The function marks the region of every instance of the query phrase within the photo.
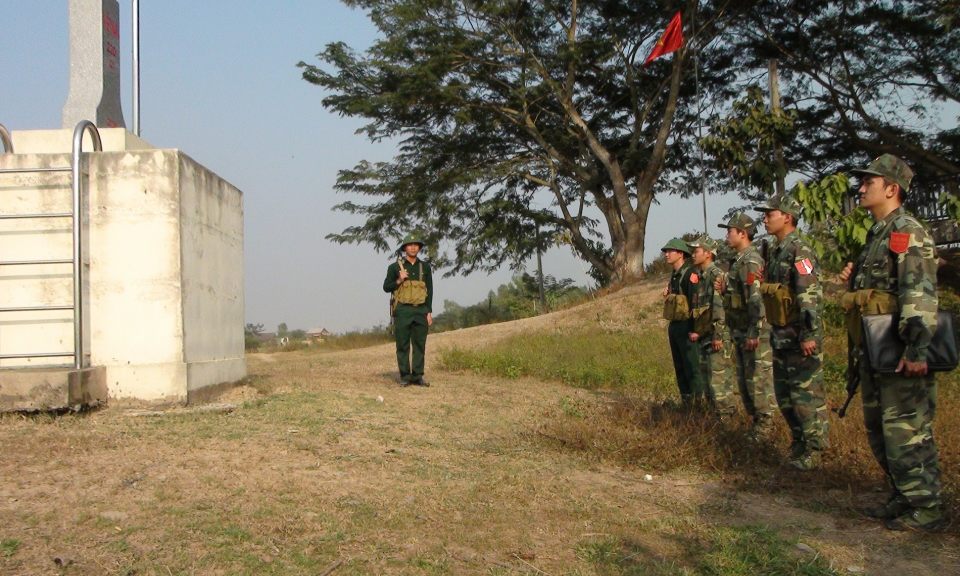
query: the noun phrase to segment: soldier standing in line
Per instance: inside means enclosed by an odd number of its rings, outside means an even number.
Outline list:
[[[823,451],[828,445],[828,415],[823,384],[822,361],[823,326],[821,321],[823,304],[821,272],[814,250],[797,232],[800,205],[790,196],[774,198],[758,210],[765,213],[764,222],[768,233],[776,237],[777,244],[765,270],[765,282],[760,285],[767,317],[771,325],[774,389],[780,410],[790,429],[792,438],[788,463],[797,470],[811,470],[820,467]]]
[[[664,318],[670,321],[668,328],[668,335],[680,394],[683,402],[688,405],[703,395],[703,390],[700,375],[698,346],[696,342],[691,311],[696,294],[699,277],[694,267],[689,261],[690,249],[682,239],[676,238],[669,241],[662,249],[666,261],[674,270],[668,286],[665,290]]]
[[[399,385],[403,387],[411,385],[429,386],[428,382],[424,381],[425,350],[428,328],[433,323],[432,312],[433,291],[432,274],[430,265],[417,257],[424,244],[418,234],[410,233],[403,240],[400,247],[403,256],[388,267],[383,286],[384,291],[393,294],[391,311],[394,321],[397,359],[401,380]],[[411,364],[411,345],[412,347],[412,367]]]
[[[943,529],[947,524],[941,513],[941,472],[932,426],[936,404],[936,385],[934,375],[928,371],[927,351],[935,330],[938,305],[936,248],[928,230],[902,206],[914,173],[902,160],[888,153],[876,159],[866,170],[854,170],[863,177],[860,189],[860,205],[871,213],[876,222],[868,232],[866,243],[855,264],[850,262],[841,274],[841,279],[849,282],[850,293],[844,296],[843,303],[854,320],[847,326],[860,325],[859,314],[899,312],[899,336],[906,347],[895,373],[876,373],[870,367],[857,333],[852,343],[859,349],[863,410],[868,439],[872,451],[893,487],[893,493],[885,505],[866,511],[869,516],[887,520],[886,527],[892,530],[916,529],[929,531]]]
[[[719,278],[714,287],[724,295],[726,322],[731,331],[737,383],[745,409],[753,419],[751,438],[755,441],[761,441],[767,438],[772,430],[771,416],[775,405],[772,377],[772,356],[769,340],[769,327],[765,319],[765,312],[760,292],[764,262],[762,256],[752,244],[756,229],[755,221],[742,212],[735,212],[727,223],[718,226],[727,229],[726,243],[738,252],[729,270],[726,282]]]
[[[714,287],[717,280],[725,277],[725,273],[714,263],[719,248],[718,242],[704,234],[687,244],[692,250],[692,261],[700,270],[699,288],[693,310],[696,341],[700,342],[700,375],[704,390],[721,419],[732,416],[736,411],[737,400],[731,372],[730,359],[730,339],[726,324],[721,294]]]

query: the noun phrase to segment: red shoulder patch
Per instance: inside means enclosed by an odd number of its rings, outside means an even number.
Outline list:
[[[699,281],[699,277],[696,273],[692,273],[690,277],[690,282],[696,285]]]
[[[889,248],[894,252],[899,254],[905,252],[909,246],[910,234],[904,233],[893,232],[890,237]]]
[[[748,272],[747,277],[747,284],[750,285],[754,284],[756,277],[755,273],[751,272]]]
[[[797,262],[795,262],[795,266],[801,275],[807,275],[813,272],[812,264],[809,258],[805,258]]]

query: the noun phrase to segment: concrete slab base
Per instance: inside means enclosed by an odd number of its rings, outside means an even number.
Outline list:
[[[106,369],[101,366],[76,370],[72,368],[59,368],[20,370],[0,370],[0,412],[26,411],[43,411],[94,406],[107,401]]]

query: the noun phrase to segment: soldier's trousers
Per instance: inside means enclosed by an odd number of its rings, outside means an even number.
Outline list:
[[[759,339],[759,346],[751,352],[745,349],[746,335],[733,335],[733,356],[736,367],[736,380],[745,409],[757,424],[768,424],[776,405],[772,374],[772,352],[768,335]]]
[[[425,347],[428,331],[426,307],[398,304],[394,313],[394,323],[397,359],[401,380],[405,382],[415,382],[423,378],[425,363]],[[412,349],[412,367],[411,364],[411,347]]]
[[[712,335],[707,335],[700,340],[700,369],[701,379],[705,392],[717,411],[723,414],[732,414],[736,412],[737,406],[736,389],[733,382],[731,366],[731,344],[728,339],[723,341],[723,347],[718,351],[714,351]]]
[[[822,450],[829,446],[828,439],[828,415],[823,384],[822,361],[822,351],[805,357],[800,349],[773,349],[773,370],[775,394],[780,410],[790,429],[793,443],[804,443],[809,450]]]
[[[692,328],[690,321],[673,321],[668,324],[668,334],[677,381],[682,400],[689,401],[704,394],[700,376],[699,359],[699,343],[689,341],[689,333]]]
[[[870,446],[876,459],[889,478],[899,498],[916,508],[935,507],[941,504],[941,472],[936,445],[933,437],[932,424],[936,407],[936,385],[933,373],[921,378],[908,378],[898,374],[883,374],[875,373],[866,368],[866,359],[861,356],[861,390],[865,425]]]

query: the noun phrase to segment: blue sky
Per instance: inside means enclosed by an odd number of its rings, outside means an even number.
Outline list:
[[[336,245],[323,237],[358,222],[354,217],[330,211],[332,206],[351,197],[332,192],[338,170],[354,166],[360,160],[388,160],[393,152],[389,144],[374,145],[354,133],[361,123],[326,112],[320,104],[324,92],[302,80],[298,61],[315,62],[314,55],[330,42],[343,41],[360,50],[375,40],[377,31],[362,12],[346,8],[335,0],[254,2],[250,0],[141,0],[141,136],[157,148],[178,148],[245,192],[245,293],[247,322],[262,323],[271,331],[283,321],[291,328],[325,327],[335,332],[374,326],[388,321],[387,297],[380,289],[389,259],[368,246]],[[59,129],[68,87],[68,0],[2,0],[4,11],[0,23],[0,122],[10,130]],[[702,229],[702,210],[699,199],[660,198],[663,204],[652,207],[647,240],[648,261],[667,240],[691,228]],[[474,304],[511,278],[509,269],[489,275],[476,274],[466,278],[437,279],[435,301],[452,300],[464,305]],[[128,128],[132,126],[131,79],[131,1],[120,0],[123,109]],[[564,249],[554,249],[544,259],[545,273],[587,283],[582,265]],[[717,233],[716,224],[736,198],[707,197],[711,234]]]

